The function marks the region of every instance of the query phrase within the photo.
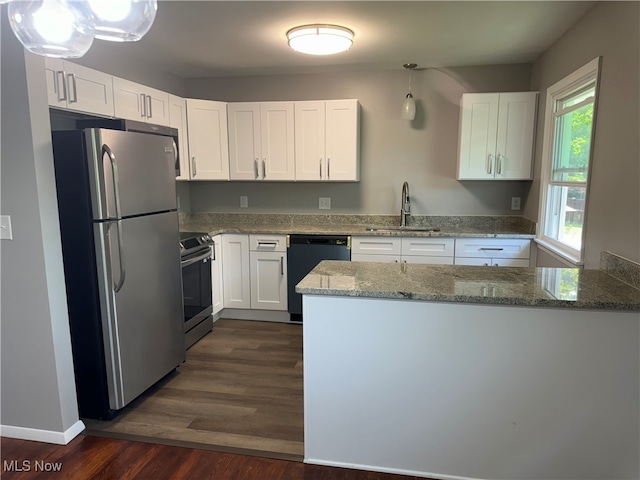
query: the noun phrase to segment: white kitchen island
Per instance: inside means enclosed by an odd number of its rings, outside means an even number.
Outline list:
[[[640,292],[599,271],[576,272],[564,269],[531,269],[382,264],[347,262],[322,262],[297,287],[303,296],[305,424],[305,462],[413,475],[441,479],[559,479],[570,480],[640,479]]]

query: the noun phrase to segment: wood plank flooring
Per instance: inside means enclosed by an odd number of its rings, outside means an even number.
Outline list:
[[[221,319],[215,323],[213,331],[188,350],[186,362],[130,405],[115,419],[109,422],[85,419],[88,434],[220,450],[296,460],[301,460],[303,455],[303,387],[302,364],[302,326],[294,324],[261,322]]]
[[[297,462],[162,445],[156,445],[117,439],[81,435],[65,446],[2,438],[0,476],[4,480],[48,480],[52,479],[85,480],[182,480],[346,480],[409,480],[418,478],[405,476],[310,465]],[[45,464],[59,467],[58,471],[43,471]],[[16,470],[16,466],[22,468],[22,472]]]

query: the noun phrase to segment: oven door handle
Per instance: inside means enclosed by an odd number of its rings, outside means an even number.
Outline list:
[[[209,250],[208,252],[204,253],[203,254],[196,257],[181,261],[181,267],[186,267],[193,264],[205,259],[210,258],[211,258],[211,251]]]

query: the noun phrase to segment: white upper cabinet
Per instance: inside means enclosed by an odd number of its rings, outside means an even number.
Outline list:
[[[229,151],[230,179],[235,180],[255,180],[278,181],[295,179],[294,146],[294,113],[293,102],[262,102],[258,103],[228,103],[229,133]]]
[[[461,103],[458,170],[458,180],[528,180],[532,178],[533,143],[537,105],[537,92],[517,92],[515,93],[475,93],[463,94]]]
[[[48,102],[51,107],[60,108],[103,116],[114,117],[114,105],[112,76],[104,73],[81,66],[59,59],[46,57],[45,62]]]
[[[190,163],[190,180],[229,180],[229,154],[227,130],[227,104],[223,102],[193,99],[186,99],[187,111],[188,143]]]
[[[190,180],[189,159],[187,124],[186,102],[184,98],[169,94],[169,111],[170,127],[178,129],[178,147],[180,163],[180,175],[176,177],[176,180]]]
[[[295,102],[295,112],[296,180],[319,181],[359,181],[359,105],[357,100],[332,100],[324,101]]]
[[[143,85],[116,77],[113,77],[113,85],[115,112],[116,117],[167,126],[170,126],[169,103],[169,94]]]

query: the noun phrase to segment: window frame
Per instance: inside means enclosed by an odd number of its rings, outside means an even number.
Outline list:
[[[593,166],[594,144],[599,93],[601,57],[597,57],[547,89],[544,129],[539,206],[539,222],[536,242],[574,264],[579,265],[583,264],[588,217],[589,193]],[[556,111],[556,104],[560,101],[585,89],[590,83],[594,83],[594,108],[592,120],[589,155],[586,182],[568,182],[577,187],[585,188],[585,202],[580,251],[565,243],[544,234],[548,227],[547,216],[547,208],[549,192],[549,186],[562,182],[552,181],[554,160],[557,113],[562,110]]]

